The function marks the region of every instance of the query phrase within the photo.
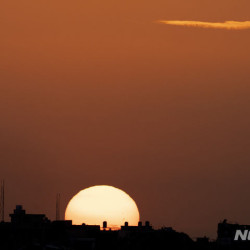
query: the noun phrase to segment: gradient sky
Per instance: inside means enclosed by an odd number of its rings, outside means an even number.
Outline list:
[[[156,0],[152,1],[132,0],[123,1],[117,0],[69,0],[0,0],[0,7],[0,156],[0,177],[6,180],[6,220],[16,204],[23,204],[28,212],[46,213],[50,219],[55,219],[55,195],[60,191],[62,198],[62,214],[70,198],[82,189],[94,185],[111,185],[122,189],[132,196],[139,208],[142,220],[150,220],[155,227],[170,226],[193,237],[206,235],[215,238],[218,222],[224,218],[241,223],[250,224],[250,203],[248,195],[250,175],[250,84],[249,80],[250,50],[250,30],[224,30],[174,26],[156,23],[155,20],[190,20],[207,22],[250,21],[250,0],[198,0]]]

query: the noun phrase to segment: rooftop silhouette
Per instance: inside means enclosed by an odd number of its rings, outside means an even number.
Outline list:
[[[111,230],[108,226],[108,222],[104,220],[103,225],[87,225],[83,223],[82,225],[72,225],[72,221],[68,220],[60,220],[50,221],[45,214],[28,214],[21,205],[17,205],[12,214],[10,214],[11,222],[0,222],[0,250],[8,249],[12,250],[21,249],[67,249],[76,250],[85,249],[89,250],[96,249],[191,249],[249,249],[250,245],[248,241],[239,240],[234,242],[234,238],[236,230],[250,230],[250,225],[229,224],[226,220],[218,224],[218,236],[216,241],[210,241],[208,237],[198,238],[194,241],[186,234],[182,232],[176,232],[172,227],[166,227],[155,230],[148,220],[143,224],[140,220],[137,226],[130,226],[128,222],[121,226],[120,230]]]

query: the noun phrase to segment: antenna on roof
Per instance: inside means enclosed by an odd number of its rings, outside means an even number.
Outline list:
[[[1,182],[0,198],[0,221],[3,222],[4,220],[4,179],[2,179]]]
[[[60,194],[59,192],[56,196],[56,219],[57,221],[60,220]]]

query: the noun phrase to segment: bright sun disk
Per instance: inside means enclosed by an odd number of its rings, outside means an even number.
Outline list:
[[[134,226],[137,225],[140,218],[139,211],[135,202],[128,194],[121,190],[111,186],[101,185],[87,188],[81,191],[74,196],[70,201],[67,206],[65,214],[65,220],[72,220],[72,223],[76,225],[80,225],[84,223],[88,225],[102,225],[103,221],[107,221],[109,228],[114,229],[118,229],[127,221],[129,224]]]

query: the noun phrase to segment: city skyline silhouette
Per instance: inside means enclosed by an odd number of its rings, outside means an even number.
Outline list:
[[[232,249],[249,249],[250,243],[250,237],[246,235],[246,231],[250,234],[250,225],[229,224],[226,219],[218,223],[217,228],[217,238],[212,240],[205,236],[192,239],[184,232],[179,232],[171,227],[162,227],[158,229],[154,228],[148,220],[144,223],[139,220],[137,225],[130,225],[127,221],[118,229],[114,229],[108,225],[108,221],[103,221],[102,225],[84,223],[77,225],[72,224],[72,220],[61,220],[58,218],[53,221],[49,220],[45,214],[32,214],[28,213],[24,210],[22,205],[17,205],[13,212],[9,215],[12,221],[8,222],[0,221],[0,246],[2,250],[29,249],[41,249],[45,250],[52,249],[69,249],[74,250],[83,249],[87,250],[100,249],[156,249],[164,247],[171,249]]]

